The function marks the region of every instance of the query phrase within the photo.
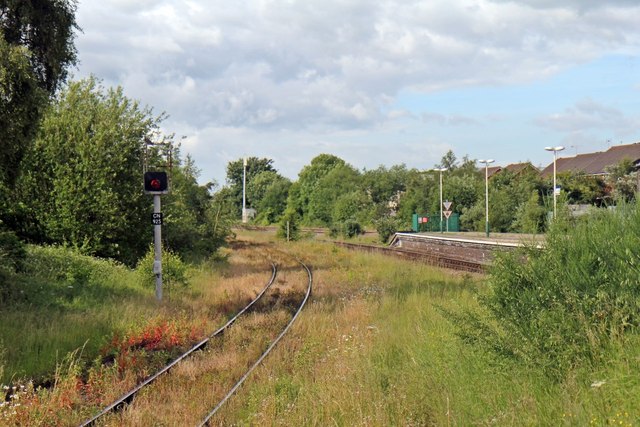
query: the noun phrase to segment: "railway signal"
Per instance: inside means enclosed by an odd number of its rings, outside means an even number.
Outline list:
[[[166,172],[149,171],[144,173],[144,187],[145,193],[150,194],[168,194],[168,178]]]
[[[143,178],[143,184],[144,192],[153,196],[153,214],[151,220],[154,231],[154,259],[153,270],[156,280],[156,285],[155,294],[158,301],[162,301],[162,257],[161,232],[163,221],[163,215],[161,211],[161,195],[169,193],[169,179],[167,171],[171,171],[172,167],[172,145],[170,141],[153,142],[148,138],[144,137],[145,149],[143,168],[144,173]],[[153,162],[152,166],[149,162]]]

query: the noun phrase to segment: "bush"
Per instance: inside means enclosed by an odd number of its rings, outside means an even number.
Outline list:
[[[381,218],[375,222],[375,226],[378,233],[381,241],[386,243],[390,237],[398,231],[400,227],[399,222],[395,217],[386,216]]]
[[[188,272],[188,266],[182,260],[180,256],[163,247],[162,256],[162,270],[163,286],[167,289],[171,289],[180,286],[185,287],[189,285]],[[149,250],[143,258],[138,263],[136,267],[136,271],[143,285],[149,287],[155,287],[156,277],[153,272],[154,258],[154,249],[151,245]]]
[[[279,228],[277,232],[277,237],[284,239],[294,240],[298,240],[300,238],[299,225],[299,218],[297,214],[294,209],[287,208],[281,219],[279,223]]]
[[[3,272],[14,272],[21,271],[24,265],[24,261],[26,257],[26,251],[24,243],[11,231],[0,231],[0,275]]]
[[[480,299],[485,314],[468,313],[455,317],[460,323],[460,333],[466,339],[540,367],[553,377],[561,378],[572,368],[583,363],[600,363],[606,348],[625,333],[640,326],[640,253],[637,249],[637,242],[640,235],[640,205],[617,208],[615,212],[600,210],[569,225],[558,219],[548,232],[545,249],[528,248],[515,252],[498,254],[490,275],[490,291]]]
[[[342,234],[344,238],[352,238],[358,235],[363,233],[363,230],[359,222],[353,219],[348,219],[342,223],[341,228]]]

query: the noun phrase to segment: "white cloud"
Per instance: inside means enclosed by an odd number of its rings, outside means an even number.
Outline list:
[[[640,131],[640,117],[629,117],[619,110],[596,102],[591,99],[583,99],[574,106],[566,109],[561,113],[557,113],[546,117],[538,118],[535,123],[543,127],[566,133],[575,134],[582,134],[582,132],[595,129],[604,129],[608,130],[617,137],[625,137],[631,135]]]
[[[80,75],[92,73],[105,79],[106,84],[123,85],[127,94],[171,115],[167,125],[190,132],[189,148],[202,154],[223,140],[230,145],[238,142],[228,134],[264,141],[259,135],[268,135],[272,144],[296,144],[311,133],[317,139],[342,137],[344,130],[398,130],[398,122],[421,113],[392,105],[401,92],[424,93],[473,86],[503,86],[538,81],[561,70],[612,53],[630,53],[637,55],[640,50],[640,5],[634,0],[543,0],[537,1],[455,0],[351,0],[250,0],[239,2],[200,0],[83,0],[78,6],[78,20],[84,31],[76,38],[81,62]],[[539,122],[558,130],[572,126],[564,120],[570,115],[575,126],[594,123],[594,116],[604,125],[604,114],[577,106],[572,110]],[[449,125],[473,123],[473,119],[435,111],[433,117]],[[622,117],[618,127],[634,128],[634,120]],[[281,131],[297,137],[277,139]],[[219,153],[236,153],[235,148],[228,146]],[[447,147],[446,141],[434,146]]]

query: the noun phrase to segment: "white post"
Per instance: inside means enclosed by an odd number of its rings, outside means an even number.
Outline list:
[[[440,228],[441,234],[443,231],[443,224],[442,226],[443,218],[443,187],[442,170],[441,168],[439,177],[440,185]]]
[[[443,180],[443,172],[447,170],[447,168],[438,168],[433,170],[438,171],[439,171],[440,195],[440,230],[442,234],[443,232]]]
[[[557,203],[556,190],[557,186],[556,177],[556,169],[557,153],[554,149],[553,154],[554,154],[553,167],[553,217],[554,221],[556,219]]]
[[[494,162],[493,158],[486,160],[478,160],[478,162],[485,164],[485,216],[486,220],[485,227],[486,235],[488,238],[490,234],[489,219],[489,204],[488,181],[488,168],[489,164]]]
[[[558,146],[556,147],[545,147],[545,150],[552,151],[554,155],[553,164],[553,219],[557,218],[556,217],[557,203],[556,196],[556,190],[557,186],[556,179],[556,168],[557,152],[564,150],[564,146]]]
[[[242,222],[245,223],[247,222],[246,205],[246,174],[247,160],[245,156],[243,159],[243,189],[242,210]]]
[[[154,224],[154,259],[153,272],[156,277],[156,283],[155,294],[158,301],[162,301],[162,256],[161,233],[161,224]],[[154,206],[153,214],[161,214],[161,197],[158,193],[153,196]]]
[[[486,163],[485,166],[485,194],[486,226],[486,236],[489,237],[490,230],[489,229],[489,204],[488,200],[489,195],[488,190],[488,163]]]

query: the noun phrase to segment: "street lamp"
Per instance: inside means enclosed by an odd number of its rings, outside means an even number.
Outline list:
[[[246,201],[246,177],[247,159],[245,156],[243,159],[243,183],[242,204],[242,223],[246,223],[247,222]]]
[[[443,177],[442,172],[443,172],[449,169],[442,167],[444,168],[436,168],[432,170],[440,172],[439,173],[440,195],[440,230],[442,234],[443,232],[443,225],[442,227],[443,221]]]
[[[486,232],[486,236],[489,237],[489,203],[488,180],[488,170],[489,164],[494,162],[493,158],[486,160],[478,160],[479,163],[485,163],[485,196],[486,218],[486,226],[485,228]]]
[[[558,146],[556,147],[545,147],[545,150],[553,152],[554,156],[553,165],[553,217],[555,220],[556,216],[557,203],[556,198],[556,170],[557,152],[564,150],[564,146]]]

